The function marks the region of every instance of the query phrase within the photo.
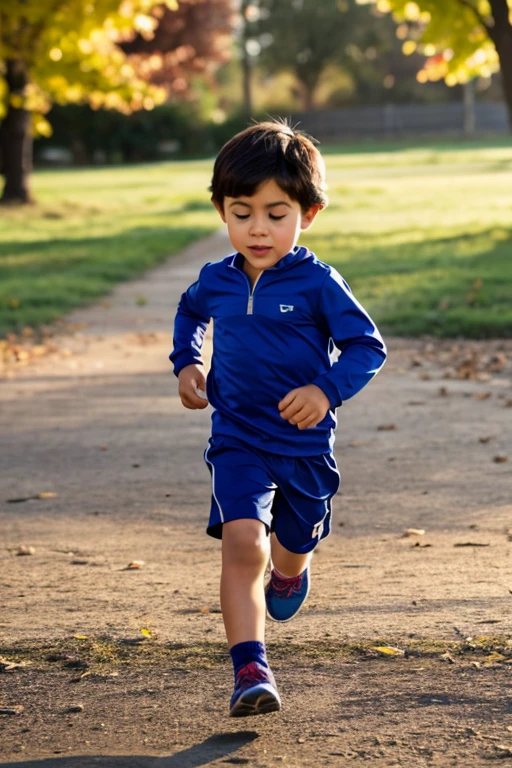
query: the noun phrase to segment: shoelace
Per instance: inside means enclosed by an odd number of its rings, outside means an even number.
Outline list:
[[[239,670],[236,676],[236,688],[246,689],[261,682],[269,682],[269,676],[264,671],[261,666],[254,662],[250,662]]]
[[[272,589],[276,592],[279,597],[289,598],[294,592],[299,592],[301,588],[303,579],[303,575],[301,574],[295,577],[283,578],[274,571],[271,578],[271,583]]]

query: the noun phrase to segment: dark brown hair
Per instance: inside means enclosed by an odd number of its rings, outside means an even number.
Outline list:
[[[214,203],[223,208],[224,197],[252,196],[262,183],[272,179],[291,199],[296,200],[304,212],[314,205],[319,205],[323,208],[327,204],[324,163],[319,151],[308,137],[296,131],[285,122],[269,121],[254,124],[236,135],[223,146],[216,159],[210,189]]]

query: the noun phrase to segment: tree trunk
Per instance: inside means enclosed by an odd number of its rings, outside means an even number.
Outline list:
[[[32,138],[30,128],[30,113],[22,107],[13,106],[10,102],[7,114],[0,127],[0,137],[1,171],[5,181],[3,192],[0,202],[4,204],[21,203],[28,203],[32,202],[29,186],[29,180],[32,167]],[[28,80],[25,66],[21,61],[7,60],[5,76],[10,97],[15,96],[23,97]]]
[[[488,29],[488,33],[492,40],[496,48],[499,57],[503,91],[508,113],[509,128],[512,132],[512,26],[509,20],[509,9],[507,0],[490,0],[490,3],[494,20],[494,26]]]
[[[509,33],[508,40],[504,41],[502,45],[497,48],[500,64],[503,91],[507,108],[509,127],[512,133],[512,26]]]

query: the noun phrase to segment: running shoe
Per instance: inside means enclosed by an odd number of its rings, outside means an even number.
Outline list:
[[[239,670],[236,676],[235,689],[231,699],[230,712],[230,717],[243,717],[279,711],[281,707],[281,701],[276,686],[275,680],[271,670],[256,662],[251,662]]]
[[[283,577],[273,569],[271,572],[271,578],[265,590],[265,596],[268,615],[275,621],[284,622],[288,621],[296,615],[304,603],[308,595],[310,586],[309,571],[309,566],[299,575],[291,578]]]

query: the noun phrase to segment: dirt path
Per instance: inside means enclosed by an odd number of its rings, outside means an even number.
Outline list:
[[[183,410],[167,358],[174,307],[183,288],[194,279],[201,264],[230,252],[224,235],[216,234],[135,283],[122,285],[104,304],[71,315],[74,332],[58,337],[58,351],[29,365],[9,370],[0,382],[1,423],[0,456],[0,708],[17,714],[0,714],[0,766],[64,768],[179,768],[244,764],[256,768],[280,766],[463,766],[512,765],[512,708],[510,696],[512,604],[512,342],[466,343],[389,340],[391,356],[382,374],[358,398],[341,409],[337,454],[344,481],[335,509],[334,532],[315,555],[313,588],[307,606],[292,624],[268,626],[269,653],[284,698],[282,714],[234,722],[225,716],[232,684],[218,603],[219,545],[204,534],[209,498],[209,477],[201,456],[209,431],[208,415]],[[425,534],[403,535],[407,529],[425,529]],[[400,654],[377,649],[393,645]],[[33,554],[19,556],[20,546]]]

